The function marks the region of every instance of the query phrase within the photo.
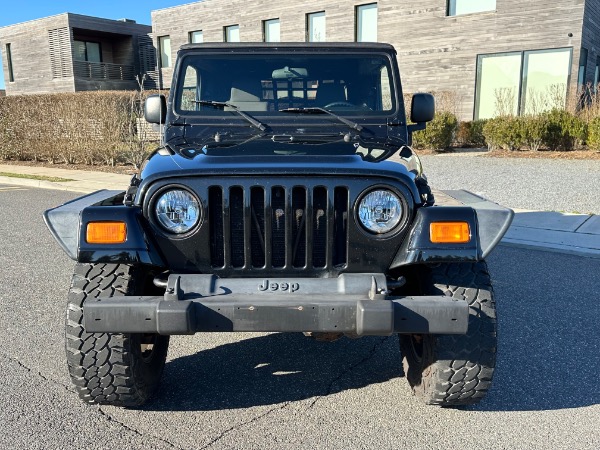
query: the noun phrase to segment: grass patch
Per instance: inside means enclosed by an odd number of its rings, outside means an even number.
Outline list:
[[[71,179],[56,177],[36,175],[22,174],[11,173],[5,172],[0,172],[0,176],[16,178],[27,179],[37,180],[41,181],[58,182],[63,182],[76,181]]]

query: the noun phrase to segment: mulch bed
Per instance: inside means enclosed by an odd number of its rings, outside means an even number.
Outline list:
[[[555,151],[543,150],[536,151],[524,150],[519,150],[513,151],[500,149],[496,150],[465,148],[463,149],[452,149],[442,152],[430,150],[416,150],[417,154],[422,155],[436,155],[458,153],[477,153],[484,157],[507,158],[552,159],[579,160],[600,160],[600,151],[592,150]]]

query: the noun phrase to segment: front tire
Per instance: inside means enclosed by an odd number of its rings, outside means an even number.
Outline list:
[[[400,335],[400,345],[404,359],[404,368],[407,379],[414,393],[428,404],[449,407],[475,404],[483,398],[491,386],[496,360],[496,347],[497,333],[495,303],[489,274],[485,262],[441,264],[427,269],[422,281],[422,293],[432,295],[444,295],[469,302],[469,322],[467,335]]]
[[[68,304],[66,314],[66,349],[68,368],[73,383],[81,399],[88,403],[132,407],[140,406],[148,400],[158,387],[165,363],[170,336],[112,333],[86,333],[83,324],[83,304],[87,299],[99,297],[111,297],[117,295],[143,295],[147,278],[140,268],[121,264],[76,264],[68,297]]]

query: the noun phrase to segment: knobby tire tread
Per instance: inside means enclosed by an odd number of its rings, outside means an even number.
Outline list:
[[[164,365],[168,343],[168,336],[159,336],[155,346],[156,353],[147,364],[141,360],[139,346],[139,335],[115,333],[87,333],[83,326],[83,305],[86,300],[99,297],[109,297],[117,295],[135,295],[140,288],[141,275],[136,267],[122,264],[76,264],[68,296],[68,304],[66,314],[66,349],[68,369],[73,383],[81,399],[88,403],[131,407],[140,406],[150,397],[157,387]]]
[[[422,361],[415,361],[408,344],[409,337],[401,336],[401,345],[405,360],[405,369],[408,380],[416,395],[424,399],[427,404],[443,406],[461,406],[475,404],[483,398],[491,386],[496,359],[496,347],[497,329],[495,305],[492,286],[485,262],[444,264],[431,268],[427,292],[436,295],[440,294],[467,301],[469,305],[469,327],[466,335],[423,335]]]

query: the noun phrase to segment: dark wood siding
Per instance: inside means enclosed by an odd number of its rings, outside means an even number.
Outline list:
[[[8,70],[4,57],[3,62],[6,84],[6,90],[8,95],[60,92],[72,92],[78,90],[119,89],[134,89],[138,86],[132,75],[140,72],[140,59],[138,55],[139,41],[147,37],[151,30],[151,26],[66,13],[0,28],[0,46],[4,49],[7,43],[11,44],[14,79],[13,83],[8,82]],[[128,79],[124,81],[114,80],[87,79],[79,77],[73,66],[72,45],[73,38],[101,42],[103,62],[127,66]],[[108,71],[115,73],[119,68],[111,67]]]
[[[56,29],[68,29],[68,17],[65,13],[60,15],[0,28],[0,46],[3,52],[3,63],[7,95],[34,93],[46,93],[60,91],[74,92],[74,83],[72,75],[72,69],[64,68],[64,77],[54,79],[51,64],[51,53],[49,41],[49,31]],[[14,82],[10,83],[9,81],[4,50],[7,43],[11,43],[12,62],[14,77]],[[63,67],[54,68],[63,74]]]

